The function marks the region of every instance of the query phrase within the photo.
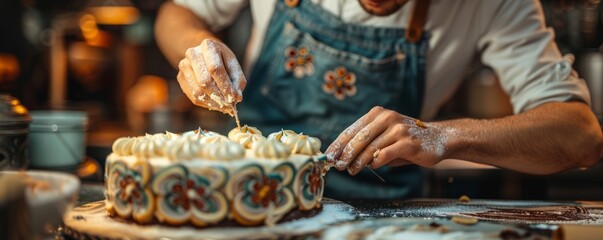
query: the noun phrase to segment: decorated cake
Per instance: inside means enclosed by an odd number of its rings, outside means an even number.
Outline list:
[[[113,143],[112,152],[107,158],[105,174],[106,182],[106,208],[110,216],[133,221],[137,223],[156,223],[174,225],[184,225],[191,224],[198,227],[204,227],[233,222],[244,226],[273,225],[282,220],[284,216],[293,212],[310,212],[320,209],[324,186],[324,176],[326,169],[325,157],[320,151],[321,142],[316,138],[286,130],[278,131],[265,137],[257,128],[246,126],[231,130],[226,136],[200,129],[180,134],[167,132],[137,137],[126,137],[118,139]]]

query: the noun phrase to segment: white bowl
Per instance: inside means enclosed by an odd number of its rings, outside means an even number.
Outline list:
[[[20,172],[14,171],[0,171],[0,178],[4,175],[26,175],[36,182],[41,184],[44,187],[34,188],[30,186],[25,188],[25,195],[27,202],[28,209],[30,217],[29,229],[32,234],[32,239],[37,239],[46,235],[62,221],[63,214],[73,207],[79,195],[80,182],[78,178],[71,174],[57,172],[41,171],[24,171]]]

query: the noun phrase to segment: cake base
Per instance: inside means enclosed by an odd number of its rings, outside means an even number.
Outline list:
[[[112,218],[107,215],[104,200],[93,202],[76,207],[65,214],[64,219],[65,228],[63,230],[65,234],[76,239],[157,239],[161,238],[174,239],[246,239],[287,238],[317,234],[331,225],[336,223],[353,220],[355,216],[355,211],[353,207],[340,201],[329,199],[322,199],[322,210],[313,216],[280,223],[272,227],[264,226],[253,227],[233,226],[219,226],[204,228],[196,228],[192,226],[172,226],[157,224],[140,225],[117,218]]]

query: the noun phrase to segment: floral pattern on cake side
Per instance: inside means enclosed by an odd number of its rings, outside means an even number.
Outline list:
[[[297,197],[297,200],[300,210],[309,210],[320,206],[324,189],[324,179],[322,176],[322,170],[324,162],[314,162],[313,160],[309,159],[299,170],[294,183],[293,188]]]
[[[196,226],[204,226],[216,223],[222,220],[226,215],[228,211],[228,203],[224,195],[217,190],[224,185],[228,173],[221,167],[201,168],[193,172],[188,169],[183,165],[177,164],[163,169],[156,174],[151,185],[153,192],[157,194],[157,210],[155,215],[160,222],[176,225],[182,224],[189,221]]]
[[[147,186],[151,177],[151,168],[146,161],[137,161],[131,169],[123,161],[117,161],[112,163],[108,170],[107,189],[107,209],[110,214],[114,213],[123,218],[133,218],[136,222],[145,223],[153,219],[155,200],[151,191]]]
[[[289,163],[282,163],[277,166],[270,172],[266,173],[260,165],[252,164],[245,166],[232,176],[228,184],[226,189],[228,197],[232,200],[232,212],[234,217],[237,222],[243,225],[258,225],[264,223],[267,225],[274,225],[286,213],[294,207],[295,201],[291,189],[288,187],[291,183],[295,174],[295,169],[293,165]]]

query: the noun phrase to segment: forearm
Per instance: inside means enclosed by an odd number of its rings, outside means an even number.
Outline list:
[[[590,166],[596,163],[600,157],[603,141],[601,130],[595,117],[586,104],[578,102],[569,103],[549,103],[523,113],[503,118],[488,120],[464,119],[434,123],[435,127],[449,129],[453,131],[444,131],[448,140],[447,145],[446,158],[462,159],[496,166],[509,169],[536,174],[549,174],[575,167],[583,167]]]
[[[156,41],[159,47],[168,60],[174,67],[178,66],[179,61],[185,57],[185,53],[187,49],[198,45],[205,39],[210,38],[217,39],[215,35],[209,30],[204,22],[188,9],[177,5],[169,1],[163,4],[158,13],[155,28]]]

